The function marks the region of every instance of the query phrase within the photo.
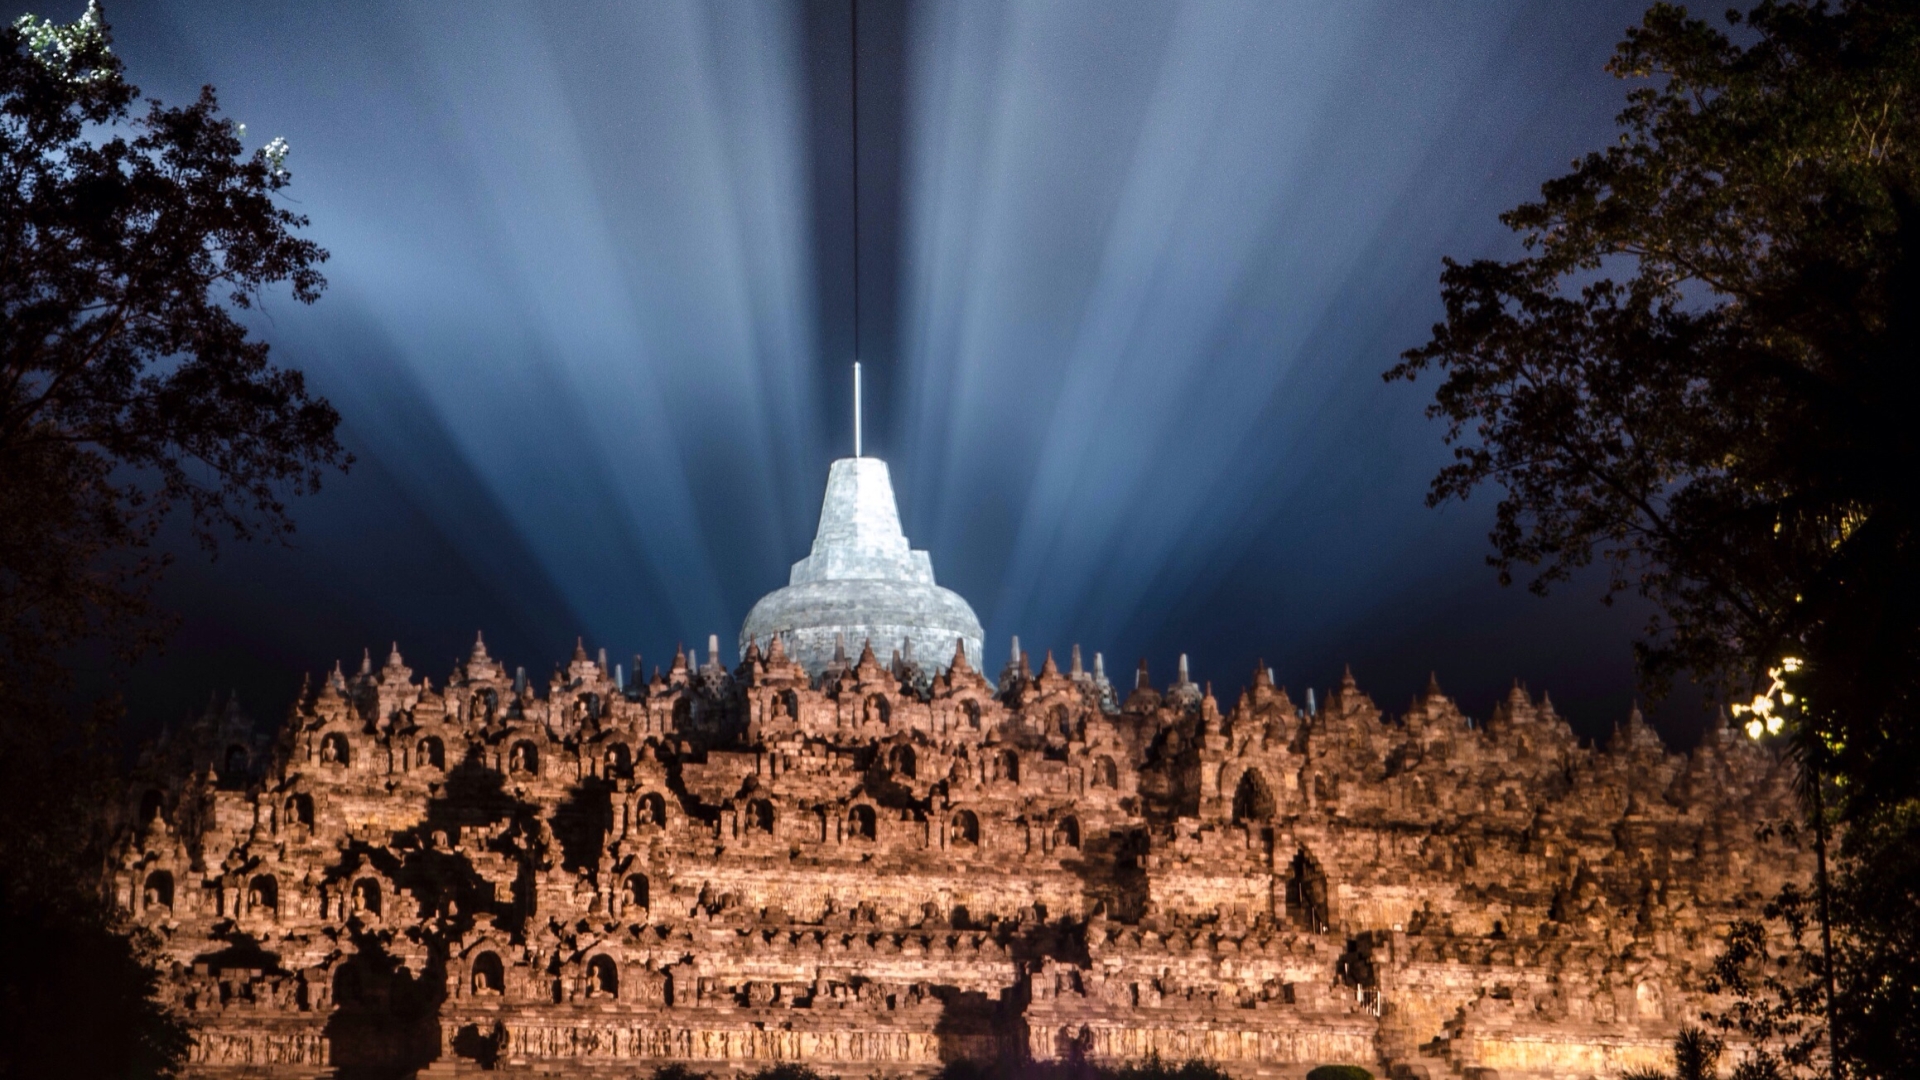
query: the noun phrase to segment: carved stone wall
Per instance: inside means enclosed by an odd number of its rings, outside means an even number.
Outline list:
[[[1659,1061],[1675,1029],[1704,1006],[1703,978],[1726,924],[1808,866],[1792,837],[1758,838],[1755,825],[1792,816],[1792,772],[1766,751],[1720,730],[1687,756],[1669,755],[1636,714],[1603,748],[1581,746],[1549,704],[1517,689],[1485,724],[1471,723],[1436,688],[1388,719],[1348,680],[1311,716],[1261,673],[1228,713],[1192,683],[1136,691],[1115,711],[1089,674],[1017,662],[991,684],[958,655],[938,678],[866,654],[813,678],[776,643],[731,671],[679,657],[646,686],[622,687],[582,650],[537,693],[477,647],[442,688],[416,679],[400,658],[328,678],[266,743],[231,709],[174,735],[145,756],[107,885],[127,917],[160,935],[167,995],[195,1024],[192,1076],[314,1076],[345,1069],[404,1076],[430,1065],[628,1076],[668,1060],[747,1069],[790,1059],[848,1075],[928,1073],[950,1060],[998,1055],[1211,1058],[1237,1074],[1297,1077],[1316,1063],[1421,1064],[1433,1075],[1581,1077]]]

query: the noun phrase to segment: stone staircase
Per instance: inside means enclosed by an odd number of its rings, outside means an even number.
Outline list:
[[[1466,1080],[1466,1072],[1448,1055],[1448,1039],[1441,1037],[1422,1043],[1418,1032],[1389,1003],[1382,1009],[1377,1039],[1381,1061],[1387,1065],[1387,1076],[1392,1080]],[[1495,1078],[1477,1077],[1472,1080],[1495,1080]]]

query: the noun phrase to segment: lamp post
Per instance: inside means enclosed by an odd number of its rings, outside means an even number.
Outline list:
[[[1817,754],[1802,754],[1802,764],[1806,771],[1814,827],[1817,905],[1821,936],[1823,986],[1828,1033],[1830,1072],[1834,1080],[1842,1080],[1832,943],[1827,852],[1827,830],[1821,772]],[[1792,708],[1800,713],[1803,733],[1807,700],[1788,689],[1788,676],[1801,672],[1806,664],[1797,657],[1784,657],[1778,666],[1766,669],[1769,685],[1748,703],[1730,706],[1733,716],[1747,716],[1743,731],[1753,740],[1779,735],[1786,726],[1785,712]]]

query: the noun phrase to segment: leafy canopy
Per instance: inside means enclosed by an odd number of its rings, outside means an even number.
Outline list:
[[[1907,4],[1764,2],[1720,29],[1674,5],[1656,4],[1616,51],[1609,70],[1632,81],[1617,144],[1590,154],[1501,219],[1524,240],[1524,258],[1446,263],[1441,282],[1446,319],[1386,377],[1444,376],[1428,414],[1444,420],[1455,459],[1433,480],[1429,503],[1464,497],[1489,481],[1503,489],[1491,538],[1503,582],[1524,566],[1541,593],[1599,558],[1610,570],[1608,595],[1635,588],[1658,610],[1637,652],[1653,687],[1689,670],[1740,702],[1762,672],[1789,655],[1807,662],[1789,682],[1806,709],[1797,736],[1827,776],[1840,777],[1849,813],[1916,795],[1913,699],[1920,667],[1920,590],[1915,577],[1920,450],[1911,418],[1920,328],[1920,185],[1915,156],[1920,115],[1920,13]]]
[[[1824,835],[1826,795],[1843,823],[1840,872],[1814,894],[1832,949],[1801,943],[1806,897],[1787,890],[1760,920],[1736,925],[1716,979],[1738,1004],[1713,1020],[1757,1047],[1737,1064],[1736,1076],[1790,1075],[1831,1053],[1846,1076],[1904,1076],[1920,1051],[1920,954],[1912,916],[1920,900],[1920,440],[1911,415],[1920,380],[1920,7],[1910,2],[1766,0],[1720,27],[1658,3],[1618,48],[1609,70],[1632,82],[1617,144],[1587,155],[1502,220],[1522,238],[1524,257],[1447,263],[1441,278],[1446,319],[1386,377],[1444,376],[1428,414],[1445,421],[1455,459],[1434,478],[1429,503],[1466,497],[1485,483],[1501,487],[1489,559],[1507,581],[1523,566],[1540,593],[1598,559],[1609,569],[1608,596],[1637,589],[1658,611],[1636,650],[1653,687],[1687,670],[1738,704],[1758,688],[1750,733],[1781,725],[1804,762],[1813,819]],[[1784,961],[1767,950],[1777,923],[1792,943]]]
[[[216,528],[240,537],[291,531],[284,497],[317,489],[324,471],[349,461],[334,435],[339,416],[325,400],[310,395],[299,372],[275,367],[235,315],[258,306],[268,288],[284,283],[301,303],[315,301],[325,283],[318,269],[327,253],[293,232],[307,223],[275,198],[290,181],[283,140],[246,153],[240,128],[220,116],[211,87],[186,108],[139,101],[139,89],[126,81],[97,6],[78,21],[61,25],[26,16],[0,32],[0,296],[0,692],[14,693],[60,675],[54,651],[141,610],[155,561],[114,560],[145,547],[168,510],[183,505],[201,541],[212,544]]]
[[[325,251],[295,233],[307,222],[280,204],[289,177],[284,140],[246,152],[243,129],[221,117],[211,88],[185,108],[144,101],[124,73],[97,5],[66,25],[26,16],[0,30],[0,822],[0,928],[0,1076],[168,1075],[186,1053],[185,1029],[156,1002],[143,938],[121,936],[98,890],[107,809],[120,802],[110,735],[119,710],[109,694],[81,702],[67,666],[77,645],[106,642],[124,659],[159,637],[147,594],[165,562],[150,546],[162,521],[178,507],[202,543],[291,531],[285,498],[317,489],[324,473],[351,462],[336,438],[338,414],[293,371],[275,367],[239,319],[282,284],[303,304],[319,297]]]

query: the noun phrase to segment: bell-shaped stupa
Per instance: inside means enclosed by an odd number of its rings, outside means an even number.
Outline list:
[[[912,550],[901,526],[887,465],[881,459],[860,455],[856,421],[856,456],[832,462],[817,531],[810,554],[792,566],[789,584],[761,598],[748,613],[738,641],[743,655],[751,642],[765,650],[777,634],[787,654],[816,675],[829,666],[839,652],[851,661],[867,643],[884,662],[896,649],[931,672],[950,664],[957,642],[963,642],[969,663],[980,666],[983,630],[970,605],[959,594],[936,585],[928,551]]]

